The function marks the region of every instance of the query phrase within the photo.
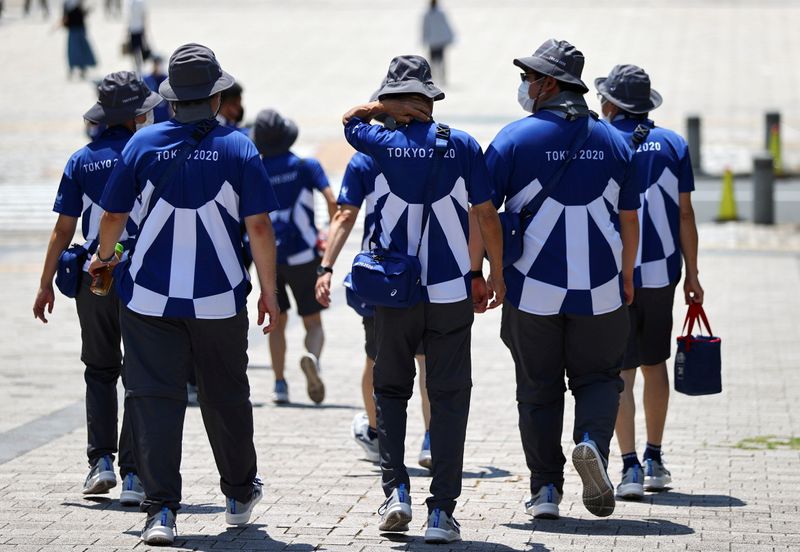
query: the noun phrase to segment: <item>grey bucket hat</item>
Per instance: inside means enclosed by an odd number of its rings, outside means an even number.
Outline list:
[[[429,62],[424,58],[416,55],[406,55],[393,58],[381,87],[372,95],[378,99],[388,95],[397,94],[416,93],[421,94],[435,101],[444,99],[445,94],[433,84]]]
[[[168,68],[168,78],[162,82],[159,88],[159,94],[169,101],[184,101],[205,99],[231,87],[235,81],[233,77],[221,69],[213,51],[206,47],[195,43],[191,43],[178,47],[170,58]]]
[[[287,153],[296,140],[299,132],[297,125],[292,120],[284,118],[276,111],[272,109],[266,109],[259,112],[251,132],[251,137],[260,153],[268,157]]]
[[[614,66],[608,76],[595,79],[594,84],[599,93],[615,105],[628,112],[636,114],[648,113],[661,105],[663,100],[660,94],[652,88],[649,76],[643,69],[635,65],[623,64]]]
[[[84,115],[84,119],[94,123],[103,123],[109,126],[119,124],[146,113],[162,103],[163,98],[149,89],[145,83],[134,73],[129,71],[121,71],[106,75],[98,86],[98,100]]]
[[[583,54],[568,42],[563,40],[549,39],[542,44],[531,56],[514,59],[513,63],[520,68],[535,71],[540,74],[550,76],[559,81],[577,85],[582,88],[584,94],[590,90],[581,79],[585,59]]]

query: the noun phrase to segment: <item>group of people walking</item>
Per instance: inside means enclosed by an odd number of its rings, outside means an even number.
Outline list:
[[[181,496],[180,459],[187,382],[194,373],[201,412],[219,473],[228,524],[247,524],[264,491],[257,470],[247,365],[249,262],[255,265],[259,288],[257,322],[268,334],[276,379],[273,400],[289,401],[283,370],[289,286],[307,332],[300,364],[313,402],[325,400],[319,359],[324,340],[320,311],[330,304],[334,265],[363,205],[367,214],[362,244],[417,259],[421,300],[402,308],[370,304],[349,288],[347,301],[364,319],[366,361],[362,384],[366,412],[354,418],[352,433],[369,458],[380,463],[385,501],[380,508],[379,531],[407,532],[412,518],[411,482],[404,461],[407,412],[419,358],[429,411],[420,462],[432,471],[425,540],[436,544],[461,540],[455,510],[461,487],[464,447],[472,387],[470,343],[474,315],[503,305],[500,337],[514,359],[520,434],[531,481],[524,509],[535,518],[559,518],[566,460],[560,443],[567,385],[575,397],[572,462],[583,483],[583,504],[595,516],[610,516],[617,498],[641,498],[645,489],[663,490],[672,478],[660,453],[669,392],[665,363],[670,353],[672,299],[684,265],[684,300],[703,302],[697,267],[697,236],[690,198],[693,180],[686,144],[676,133],[656,126],[648,115],[662,103],[643,68],[620,64],[595,82],[604,118],[588,110],[581,52],[566,41],[548,40],[531,55],[512,61],[521,70],[517,101],[529,115],[504,127],[484,152],[474,137],[433,120],[434,105],[446,95],[432,80],[428,61],[419,56],[396,56],[371,100],[343,115],[344,137],[355,149],[336,202],[319,163],[291,153],[298,127],[273,110],[262,111],[248,134],[217,121],[223,93],[235,85],[209,48],[196,44],[181,45],[170,58],[167,77],[154,92],[132,71],[109,74],[99,86],[99,99],[84,118],[109,127],[94,141],[74,154],[66,166],[54,208],[59,215],[51,238],[33,311],[45,323],[54,303],[53,278],[80,218],[87,252],[84,278],[76,296],[86,368],[89,471],[83,493],[102,493],[115,486],[114,455],[119,453],[123,504],[138,504],[147,515],[141,538],[148,544],[172,544]],[[633,382],[640,365],[644,376],[648,436],[642,464],[635,450]],[[312,197],[315,189],[325,196],[331,219],[327,248],[318,247]],[[615,426],[623,461],[622,478],[616,490],[606,470]],[[116,290],[101,298],[90,291],[90,278],[109,266],[114,268]],[[116,381],[122,377],[126,392],[122,428],[117,435]],[[150,126],[161,99],[170,102],[173,119]]]

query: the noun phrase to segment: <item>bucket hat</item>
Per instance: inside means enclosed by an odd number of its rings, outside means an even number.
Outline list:
[[[532,70],[543,75],[550,76],[559,81],[576,85],[582,88],[584,94],[590,90],[581,79],[585,60],[584,55],[571,44],[563,40],[549,39],[542,44],[531,56],[514,59],[513,63],[520,68]]]
[[[660,94],[652,88],[649,76],[643,69],[635,65],[623,64],[614,66],[608,76],[595,79],[594,83],[599,93],[615,105],[628,112],[636,114],[647,113],[660,106],[663,100]]]
[[[386,76],[381,86],[373,95],[379,99],[385,96],[395,94],[416,93],[421,94],[435,101],[444,99],[445,93],[433,84],[429,62],[425,58],[415,55],[406,55],[393,58]]]
[[[231,87],[235,82],[233,77],[221,69],[213,51],[206,47],[195,43],[191,43],[178,47],[170,58],[168,68],[168,78],[162,82],[159,88],[159,94],[169,101],[185,101],[205,99]]]
[[[251,132],[251,136],[259,152],[265,156],[276,156],[287,152],[297,139],[299,131],[297,125],[291,120],[283,117],[276,111],[272,109],[266,109],[259,112]]]
[[[97,124],[103,123],[108,126],[119,124],[146,113],[160,104],[164,99],[155,92],[150,90],[147,86],[135,73],[128,71],[121,71],[106,75],[98,86],[98,100],[84,115],[84,119]]]

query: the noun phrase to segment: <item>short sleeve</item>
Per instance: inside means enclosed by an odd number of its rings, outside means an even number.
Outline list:
[[[486,161],[482,150],[478,144],[474,139],[470,138],[468,145],[469,157],[469,178],[466,184],[469,200],[471,204],[476,205],[483,203],[492,199],[492,186],[487,168]]]
[[[491,184],[492,198],[495,207],[499,208],[504,202],[510,179],[510,165],[504,153],[504,148],[501,141],[497,137],[486,150],[485,161]]]
[[[337,203],[341,205],[351,205],[360,208],[366,196],[366,184],[365,180],[368,176],[369,171],[367,166],[359,158],[362,154],[356,154],[350,161],[347,166],[343,177]]]
[[[639,184],[639,179],[637,174],[636,163],[628,161],[620,186],[620,192],[617,206],[618,210],[624,210],[628,211],[637,210],[641,206]]]
[[[82,214],[83,204],[83,191],[78,180],[74,179],[77,163],[76,156],[71,157],[66,166],[59,185],[53,209],[54,212],[65,215],[79,218]]]
[[[271,212],[278,209],[278,203],[273,190],[266,170],[259,156],[255,155],[248,159],[242,172],[242,180],[239,201],[239,210],[241,219],[252,215]]]
[[[124,147],[119,161],[112,170],[100,201],[100,206],[105,210],[112,213],[128,213],[132,211],[139,193],[137,186],[135,171],[135,151],[131,146],[133,139]]]
[[[328,179],[322,167],[318,161],[314,159],[304,159],[303,162],[306,170],[309,183],[316,189],[321,191],[330,186]]]
[[[694,178],[690,154],[688,150],[688,147],[684,142],[683,147],[683,154],[681,157],[678,172],[678,189],[679,193],[684,193],[693,192],[695,188]]]
[[[345,125],[344,130],[346,140],[357,150],[370,156],[375,157],[379,150],[390,141],[393,131],[387,129],[381,125],[375,125],[366,123],[358,118],[354,117]]]

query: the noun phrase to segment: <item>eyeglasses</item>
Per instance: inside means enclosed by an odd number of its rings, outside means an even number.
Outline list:
[[[528,80],[531,78],[536,76],[536,74],[534,73],[524,73],[526,72],[520,73],[521,82],[527,82],[531,83],[531,84],[543,79],[547,77],[546,76],[542,76],[538,78],[534,78],[533,80]]]

